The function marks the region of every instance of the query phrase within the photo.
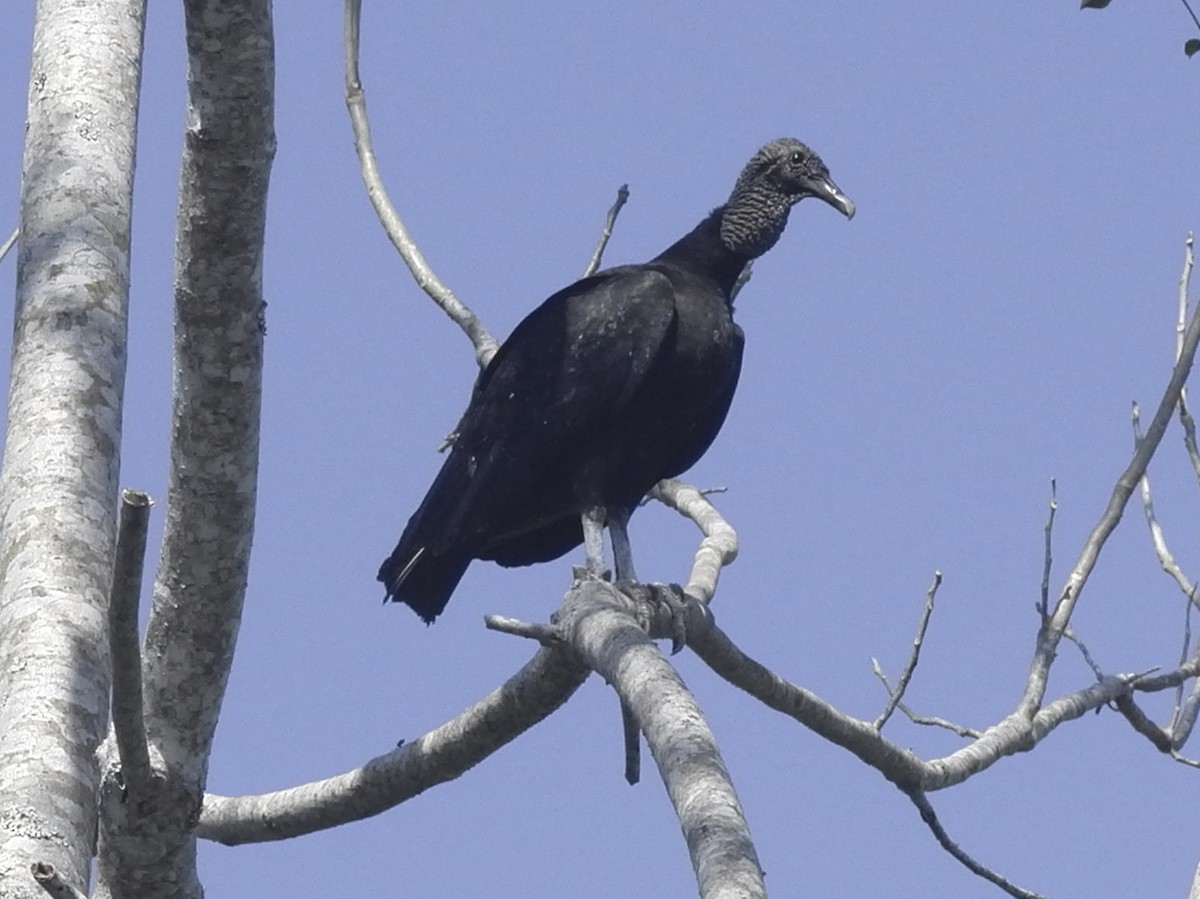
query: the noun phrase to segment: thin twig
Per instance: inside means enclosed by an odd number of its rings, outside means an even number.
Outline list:
[[[361,0],[346,0],[344,18],[344,55],[345,100],[350,115],[361,172],[368,196],[389,238],[400,254],[419,287],[464,331],[472,343],[479,368],[485,368],[499,345],[474,313],[438,278],[421,253],[388,196],[379,172],[372,144],[364,94],[359,73],[360,22]]]
[[[933,580],[927,592],[917,632],[913,640],[912,651],[901,673],[895,690],[890,692],[888,703],[872,724],[877,731],[881,729],[890,717],[903,697],[918,663],[923,642],[934,608],[936,594],[942,581],[942,572],[935,571]]]
[[[1041,584],[1041,597],[1038,610],[1044,624],[1048,616],[1049,602],[1049,583],[1052,567],[1052,536],[1054,520],[1057,508],[1056,493],[1056,479],[1052,478],[1050,482],[1051,492],[1046,523],[1044,527],[1044,557],[1043,574]]]
[[[1200,20],[1192,9],[1187,0],[1181,0],[1199,31],[1200,29]]]
[[[521,620],[498,615],[488,615],[484,618],[486,629],[535,640],[544,646],[551,647],[560,646],[562,642],[561,634],[555,626],[526,622]]]
[[[977,739],[983,732],[966,727],[936,716],[924,716],[916,714],[904,701],[897,701],[896,708],[905,714],[912,723],[920,725],[938,727],[952,731],[959,736]],[[871,659],[873,673],[881,682],[889,695],[893,693],[889,680],[876,659]]]
[[[1104,673],[1089,651],[1086,645],[1080,637],[1069,627],[1068,627],[1063,636],[1075,645],[1079,650],[1085,662],[1092,671],[1097,681],[1102,681],[1105,677]]]
[[[1183,335],[1188,314],[1188,297],[1190,289],[1190,278],[1194,264],[1193,235],[1190,231],[1185,240],[1185,252],[1183,266],[1180,277],[1177,310],[1175,358],[1178,359],[1181,352]],[[1198,484],[1200,484],[1200,447],[1198,447],[1195,422],[1190,412],[1186,387],[1180,394],[1179,407],[1179,415],[1184,434],[1184,444]]]
[[[1196,600],[1196,588],[1177,563],[1167,544],[1163,530],[1156,517],[1148,474],[1142,476],[1140,483],[1141,496],[1144,514],[1149,529],[1156,555],[1163,570],[1172,577],[1190,603]],[[1140,411],[1137,403],[1133,403],[1131,416],[1136,448],[1142,439],[1140,424]]]
[[[139,647],[138,616],[150,508],[154,501],[146,494],[133,490],[123,490],[109,607],[109,634],[112,671],[112,719],[124,783],[138,797],[152,776],[143,712],[142,663]]]
[[[612,236],[615,223],[620,211],[627,201],[629,196],[628,184],[622,184],[618,190],[616,200],[607,213],[604,226],[591,258],[583,273],[582,277],[589,277],[598,270],[608,243]]]
[[[1180,655],[1179,666],[1184,665],[1188,658],[1191,645],[1191,626],[1190,622],[1194,597],[1189,597],[1185,605],[1184,637]],[[1183,707],[1183,683],[1179,683],[1174,692],[1174,698],[1169,730],[1174,735],[1180,722],[1180,717]]]
[[[11,234],[0,246],[0,262],[2,262],[19,238],[20,229],[18,226]]]
[[[1019,899],[1046,899],[1042,895],[1019,887],[976,861],[952,840],[945,831],[923,791],[916,790],[907,794],[919,811],[922,819],[927,825],[943,849],[973,873],[998,887],[1006,893]]]

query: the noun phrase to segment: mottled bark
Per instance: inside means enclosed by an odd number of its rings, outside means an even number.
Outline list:
[[[94,753],[106,723],[109,682],[105,625],[114,531],[125,367],[132,185],[144,14],[144,0],[40,0],[37,6],[24,154],[14,340],[3,471],[0,475],[0,835],[0,878],[6,898],[42,895],[30,872],[32,862],[51,862],[69,884],[85,887],[94,844],[97,774]]]
[[[273,124],[274,52],[270,0],[186,0],[189,96],[177,226],[175,289],[175,339],[171,455],[164,538],[143,651],[145,725],[154,776],[139,796],[128,796],[110,741],[105,746],[98,896],[197,897],[204,894],[196,874],[194,828],[205,783],[209,753],[232,660],[249,567],[256,489],[264,318],[262,291],[263,246],[268,178],[275,147]]]

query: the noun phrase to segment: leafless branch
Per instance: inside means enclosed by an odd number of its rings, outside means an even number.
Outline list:
[[[438,277],[426,261],[389,198],[380,175],[371,139],[365,99],[359,71],[361,0],[346,0],[344,15],[344,70],[346,101],[352,124],[362,177],[370,200],[389,238],[400,254],[419,287],[461,328],[471,341],[479,368],[485,368],[499,345],[475,315]]]
[[[680,822],[702,896],[766,897],[762,873],[744,815],[714,738],[696,702],[671,665],[625,609],[626,599],[613,585],[591,578],[574,584],[558,614],[558,622],[589,666],[612,684],[632,712],[651,749]]]
[[[1131,696],[1126,694],[1116,698],[1114,703],[1117,709],[1134,729],[1138,733],[1146,737],[1160,752],[1171,753],[1174,749],[1170,733],[1157,725],[1144,713]]]
[[[628,184],[622,184],[618,190],[616,200],[607,213],[604,226],[591,258],[583,273],[582,277],[589,277],[599,269],[607,245],[612,236],[615,223],[619,214],[629,197]]]
[[[919,811],[922,819],[927,825],[941,846],[953,857],[973,873],[995,885],[1009,895],[1023,899],[1046,899],[1042,895],[1019,887],[976,861],[949,837],[924,793],[920,791],[912,791],[907,794]]]
[[[1052,537],[1054,520],[1057,508],[1056,493],[1056,480],[1052,478],[1050,482],[1051,492],[1046,522],[1044,528],[1044,555],[1043,574],[1041,583],[1040,604],[1037,608],[1044,624],[1049,614],[1049,584],[1052,567]]]
[[[1161,440],[1192,366],[1200,336],[1200,317],[1193,315],[1184,335],[1183,347],[1151,423],[1127,467],[1117,480],[1106,508],[1087,538],[1076,562],[1068,576],[1052,612],[1039,630],[1024,693],[1018,707],[1019,714],[1028,718],[1040,705],[1045,693],[1049,672],[1060,640],[1070,621],[1074,608],[1107,540],[1118,524],[1130,497],[1140,481]]]
[[[1184,604],[1184,632],[1179,662],[1180,666],[1185,663],[1191,650],[1191,616],[1193,604],[1191,596]],[[1181,683],[1175,690],[1171,719],[1170,730],[1174,735],[1180,722],[1183,709],[1183,684]],[[1195,695],[1195,690],[1198,685],[1194,685],[1193,695]]]
[[[1148,474],[1144,474],[1140,481],[1140,487],[1143,510],[1155,551],[1161,567],[1174,580],[1190,603],[1196,602],[1196,588],[1177,563],[1167,544],[1163,530],[1156,517]],[[1133,403],[1131,415],[1135,447],[1141,442],[1140,411],[1137,403]],[[1180,409],[1184,409],[1182,394],[1180,400]]]
[[[112,673],[112,721],[124,782],[135,796],[142,794],[151,776],[151,770],[143,712],[142,667],[138,630],[138,613],[150,510],[153,500],[144,492],[125,490],[122,495],[109,608],[109,632]]]
[[[924,716],[916,714],[905,702],[899,701],[896,706],[912,723],[924,726],[938,727],[949,730],[962,737],[977,738],[981,735],[980,731],[957,724],[936,716]],[[893,692],[890,682],[876,659],[872,658],[872,671],[881,682],[890,696]]]
[[[895,690],[889,690],[889,701],[871,726],[880,731],[902,699],[917,665],[924,639],[934,608],[936,593],[942,582],[942,573],[935,570],[933,582],[927,591],[924,606],[910,656],[902,671]],[[885,687],[888,682],[884,679]]]
[[[1175,356],[1177,360],[1181,354],[1189,301],[1190,279],[1194,264],[1193,235],[1190,231],[1185,240],[1185,248],[1184,261],[1179,284],[1177,311]],[[1184,432],[1184,444],[1196,478],[1200,484],[1200,448],[1197,443],[1195,422],[1190,412],[1186,388],[1180,393],[1179,408],[1179,416]]]
[[[1091,654],[1083,640],[1069,627],[1068,627],[1063,636],[1075,645],[1080,652],[1085,662],[1092,671],[1097,680],[1102,680],[1104,677],[1104,673]]]
[[[237,797],[206,794],[196,835],[230,845],[284,839],[377,815],[437,785],[457,777],[560,708],[591,672],[568,651],[543,648],[524,666],[496,690],[438,728],[351,771],[327,779],[271,793]]]
[[[504,616],[492,614],[484,617],[485,625],[488,629],[507,634],[535,640],[543,645],[549,647],[562,645],[562,637],[559,629],[553,626],[528,622]]]
[[[0,246],[0,263],[5,258],[12,248],[16,245],[20,232],[19,226],[11,234]]]
[[[722,567],[731,564],[737,556],[738,544],[736,532],[698,489],[674,479],[660,481],[651,491],[649,495],[693,521],[705,536],[698,547],[684,592],[706,604],[712,601]]]
[[[44,892],[55,899],[87,899],[86,894],[64,881],[54,865],[44,862],[37,862],[31,865],[31,874]]]

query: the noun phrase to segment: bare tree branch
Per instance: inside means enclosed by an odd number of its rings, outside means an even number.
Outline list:
[[[20,234],[20,229],[18,226],[0,246],[0,261],[1,263],[10,251],[16,244]]]
[[[952,856],[973,873],[995,885],[1009,895],[1023,899],[1046,899],[1042,895],[1019,887],[976,861],[951,839],[941,824],[935,812],[924,793],[918,790],[907,793],[919,811],[922,819],[930,829],[941,846]]]
[[[583,273],[582,277],[589,277],[598,270],[608,243],[612,236],[615,223],[619,214],[629,197],[628,184],[622,184],[618,190],[616,200],[607,213],[604,226],[591,258]]]
[[[1056,490],[1056,481],[1053,477],[1050,482],[1051,493],[1048,505],[1047,519],[1044,528],[1044,554],[1043,571],[1038,609],[1044,625],[1049,613],[1049,584],[1052,567],[1052,541],[1054,520],[1057,509]]]
[[[940,571],[935,571],[933,582],[927,591],[924,606],[910,656],[902,671],[895,690],[889,690],[889,701],[872,725],[877,731],[882,729],[902,699],[918,663],[920,652],[933,611],[936,594],[942,582],[942,575]],[[878,669],[878,663],[872,658],[873,665]],[[887,687],[886,677],[882,680]]]
[[[649,495],[693,521],[705,536],[697,548],[687,584],[683,588],[685,593],[705,604],[710,603],[715,593],[721,569],[735,560],[738,550],[738,540],[736,532],[698,489],[674,479],[661,480],[651,491]]]
[[[365,99],[359,71],[361,0],[346,0],[344,15],[344,60],[346,103],[350,116],[363,179],[370,200],[389,238],[400,254],[419,287],[460,327],[471,341],[479,368],[484,369],[499,345],[475,315],[436,275],[423,256],[388,196],[380,175],[371,139]]]
[[[1143,712],[1130,695],[1126,694],[1116,697],[1114,705],[1136,732],[1146,737],[1160,752],[1171,753],[1174,749],[1170,733],[1157,725]]]
[[[437,785],[456,778],[554,712],[574,693],[591,672],[567,650],[542,648],[525,666],[490,694],[438,728],[351,771],[327,779],[271,793],[236,798],[206,794],[196,835],[230,845],[285,839],[377,815]]]
[[[743,812],[713,736],[696,702],[668,661],[623,608],[626,599],[611,585],[592,578],[573,585],[559,614],[559,622],[590,667],[611,683],[631,710],[650,747],[683,829],[702,897],[734,896],[751,898],[766,896],[760,867]]]
[[[1141,498],[1145,518],[1149,529],[1156,555],[1163,570],[1174,580],[1190,603],[1197,603],[1196,588],[1177,563],[1167,544],[1164,533],[1156,517],[1148,474],[1144,474],[1140,481]],[[1142,441],[1139,404],[1133,403],[1131,416],[1136,446]],[[1182,394],[1180,400],[1180,410],[1184,409]]]
[[[1200,316],[1194,315],[1185,332],[1182,350],[1151,423],[1125,471],[1119,477],[1106,508],[1089,535],[1060,593],[1052,614],[1039,630],[1025,690],[1018,708],[1019,714],[1028,717],[1038,708],[1045,694],[1049,672],[1060,640],[1069,623],[1074,608],[1108,538],[1119,523],[1128,500],[1140,481],[1161,440],[1192,366],[1200,336]]]
[[[111,594],[109,604],[109,634],[112,671],[112,721],[124,784],[136,795],[142,795],[151,776],[151,770],[143,712],[142,667],[138,630],[138,612],[150,509],[153,501],[146,493],[125,489],[122,497]]]

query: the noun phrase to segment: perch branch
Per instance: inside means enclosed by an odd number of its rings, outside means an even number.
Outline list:
[[[607,212],[605,222],[599,239],[588,264],[583,272],[582,277],[589,277],[599,269],[607,245],[612,236],[615,223],[619,214],[629,197],[628,184],[622,184],[618,190],[616,200]]]
[[[951,839],[941,824],[935,812],[924,793],[920,791],[913,791],[907,794],[918,810],[922,819],[930,829],[940,845],[953,857],[973,873],[998,887],[1006,893],[1019,899],[1045,899],[1042,895],[1019,887],[976,861]]]
[[[389,198],[379,172],[371,138],[365,98],[359,71],[361,0],[346,0],[344,12],[344,61],[345,101],[350,115],[361,172],[368,196],[387,235],[401,256],[419,287],[460,327],[471,341],[479,368],[485,368],[499,345],[475,315],[438,277],[426,261]]]
[[[611,683],[633,714],[648,743],[682,827],[702,896],[766,897],[762,873],[743,812],[713,736],[697,704],[674,669],[626,609],[628,599],[608,583],[590,577],[573,585],[559,613],[559,621],[573,646],[590,667]]]
[[[735,560],[738,550],[738,540],[736,532],[699,489],[674,479],[660,481],[648,495],[693,521],[705,536],[697,548],[684,592],[705,604],[710,603],[715,593],[721,569]]]
[[[153,501],[146,493],[125,489],[122,494],[109,609],[109,632],[112,673],[112,721],[124,783],[137,796],[145,796],[145,786],[152,777],[143,712],[142,667],[138,631],[138,612],[150,509]]]
[[[913,641],[912,651],[902,671],[895,690],[889,690],[889,701],[872,725],[877,732],[884,726],[902,699],[918,663],[924,639],[934,608],[935,598],[942,581],[941,571],[935,571],[933,582],[927,591],[924,605],[917,632]],[[877,669],[879,664],[872,660]],[[884,679],[885,687],[888,682]]]

